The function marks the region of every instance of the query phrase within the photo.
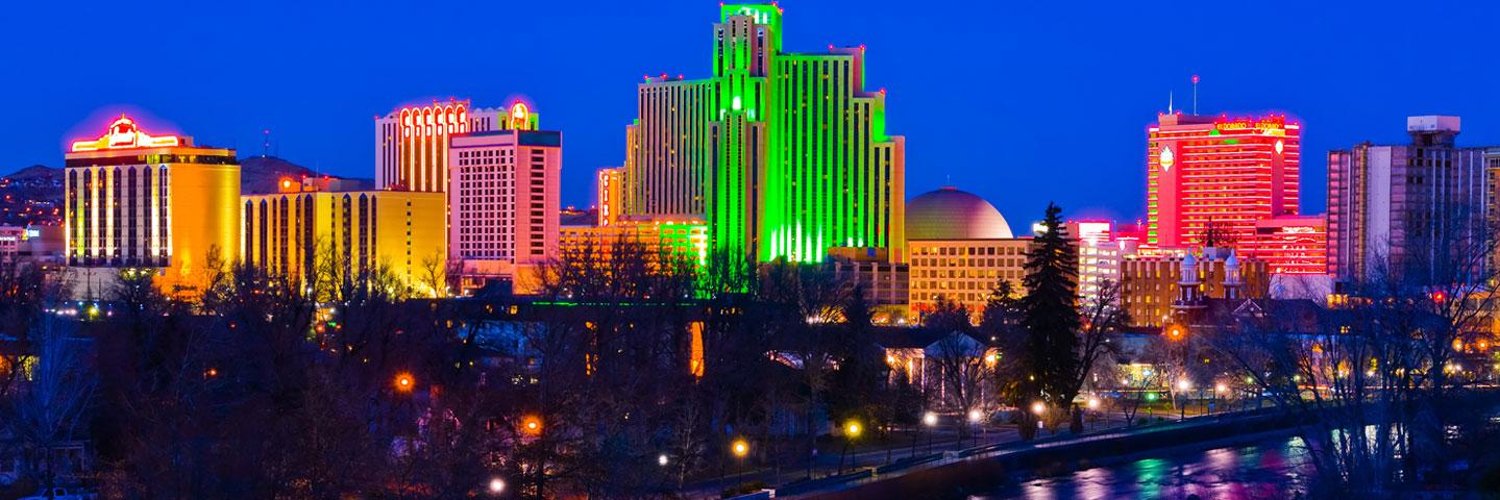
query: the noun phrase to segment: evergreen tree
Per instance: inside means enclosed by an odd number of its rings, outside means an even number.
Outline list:
[[[1002,345],[1014,343],[1014,335],[1020,325],[1023,310],[1020,295],[1014,288],[1012,282],[1005,280],[1001,280],[987,298],[985,306],[982,312],[978,331],[993,345]]]
[[[1022,316],[1021,326],[1025,336],[1023,344],[1021,366],[1028,375],[1022,382],[1022,397],[1039,397],[1051,407],[1066,412],[1070,410],[1071,400],[1076,390],[1072,383],[1077,370],[1077,333],[1081,325],[1077,308],[1077,255],[1075,246],[1069,239],[1060,216],[1061,208],[1049,203],[1043,223],[1045,231],[1035,238],[1027,252],[1026,273],[1023,283],[1028,293],[1021,301]]]
[[[962,303],[939,294],[935,299],[932,310],[924,314],[922,323],[924,327],[946,333],[957,331],[968,333],[972,331],[972,325],[968,308]]]

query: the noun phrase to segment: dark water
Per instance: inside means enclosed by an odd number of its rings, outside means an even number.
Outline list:
[[[1073,499],[1139,498],[1164,499],[1187,499],[1191,494],[1203,499],[1271,499],[1292,498],[1305,493],[1308,476],[1314,471],[1300,438],[1269,439],[1252,445],[1217,448],[1204,451],[1167,452],[1163,455],[1082,470],[1059,476],[1025,478],[980,498]]]

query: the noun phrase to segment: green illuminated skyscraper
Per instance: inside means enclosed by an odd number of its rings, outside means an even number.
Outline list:
[[[716,24],[712,78],[701,80],[649,76],[639,89],[639,120],[629,127],[625,179],[625,212],[636,216],[703,216],[709,225],[710,245],[714,251],[751,256],[761,262],[784,258],[804,262],[821,262],[831,247],[885,248],[896,263],[905,261],[904,216],[904,139],[884,133],[884,93],[864,91],[864,47],[833,49],[819,55],[781,52],[781,9],[773,4],[722,5],[720,22]]]

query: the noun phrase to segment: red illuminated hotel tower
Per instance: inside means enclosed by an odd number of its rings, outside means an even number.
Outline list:
[[[1326,263],[1326,236],[1321,217],[1298,217],[1301,126],[1282,115],[1237,118],[1188,115],[1179,113],[1159,114],[1159,122],[1148,129],[1147,246],[1168,249],[1194,249],[1209,244],[1234,247],[1241,255],[1267,261],[1275,273],[1319,273]],[[1212,227],[1215,241],[1206,241]]]
[[[1296,214],[1298,205],[1298,171],[1300,155],[1300,127],[1281,116],[1231,119],[1174,113],[1159,115],[1159,122],[1148,130],[1148,214],[1147,243],[1161,248],[1180,248],[1202,246],[1205,231],[1211,224],[1232,241],[1243,241],[1253,236],[1256,221],[1283,215]]]

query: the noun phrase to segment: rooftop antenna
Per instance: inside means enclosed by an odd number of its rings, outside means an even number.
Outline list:
[[[264,138],[263,145],[263,157],[269,157],[271,147],[270,134],[271,131],[267,128],[268,129],[263,129],[263,134]]]
[[[1195,116],[1198,114],[1197,97],[1197,89],[1199,81],[1200,80],[1198,75],[1194,74],[1191,78],[1192,85],[1193,91],[1193,107],[1192,109]]]
[[[1173,114],[1173,95],[1172,91],[1169,90],[1169,97],[1168,114]]]

